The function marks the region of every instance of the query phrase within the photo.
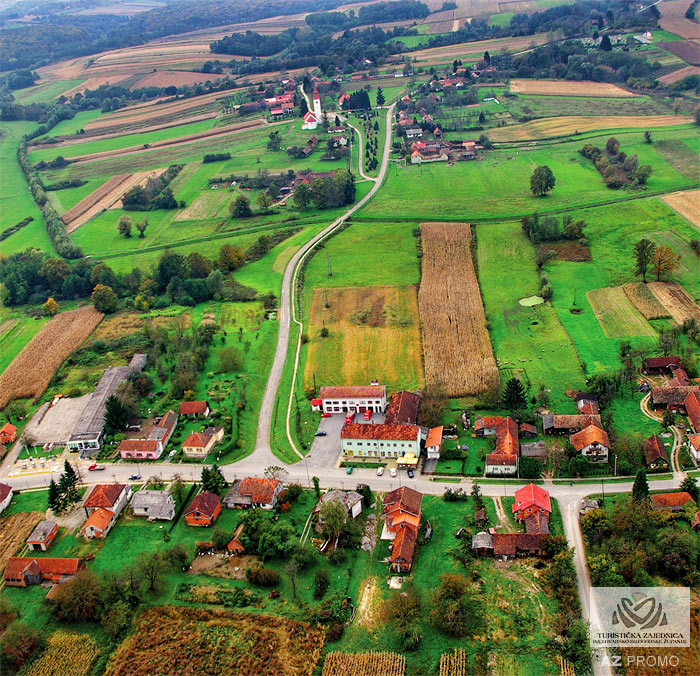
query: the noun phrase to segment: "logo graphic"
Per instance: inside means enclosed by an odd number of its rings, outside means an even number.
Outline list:
[[[662,604],[654,597],[635,592],[631,598],[623,597],[617,605],[612,615],[612,625],[622,624],[627,629],[637,628],[642,630],[669,625]]]
[[[612,647],[686,647],[690,645],[690,597],[688,588],[670,587],[592,587],[590,594],[590,641],[592,649]]]

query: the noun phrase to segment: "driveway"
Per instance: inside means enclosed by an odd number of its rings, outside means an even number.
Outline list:
[[[309,468],[332,468],[336,466],[341,451],[340,438],[340,434],[345,418],[343,413],[333,414],[330,418],[321,418],[318,430],[320,432],[326,432],[326,436],[319,437],[315,437],[310,450],[306,457],[307,459]]]

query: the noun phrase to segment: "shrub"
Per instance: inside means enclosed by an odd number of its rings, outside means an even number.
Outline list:
[[[246,579],[252,584],[265,587],[271,587],[279,584],[280,578],[279,573],[272,569],[261,566],[248,567],[246,571]]]

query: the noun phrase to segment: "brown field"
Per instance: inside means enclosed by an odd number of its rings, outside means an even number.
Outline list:
[[[687,76],[695,74],[700,74],[700,67],[696,66],[686,66],[658,78],[657,79],[664,84],[672,84],[681,80]]]
[[[500,38],[475,42],[461,43],[454,45],[424,49],[411,52],[412,59],[420,65],[429,65],[450,62],[456,58],[474,56],[482,57],[485,50],[493,52],[505,48],[516,52],[527,49],[534,45],[544,44],[547,40],[547,34],[535,34],[537,35],[511,38]]]
[[[121,198],[128,190],[137,185],[144,185],[149,176],[154,178],[163,173],[164,169],[160,169],[149,172],[141,172],[133,174],[121,174],[114,176],[92,193],[86,197],[64,214],[62,218],[67,225],[66,230],[68,234],[73,232],[103,211],[112,208],[121,208]]]
[[[406,665],[405,657],[397,653],[384,652],[349,653],[334,651],[327,654],[324,664],[322,676],[404,676]]]
[[[693,318],[700,323],[700,306],[697,305],[681,285],[675,282],[650,282],[647,286],[672,318],[681,325],[685,320]]]
[[[207,81],[215,81],[220,79],[226,77],[226,74],[201,73],[173,70],[162,70],[147,74],[130,87],[131,90],[149,87],[160,87],[194,85],[198,83],[203,83]]]
[[[636,97],[640,95],[625,90],[614,84],[608,83],[588,81],[546,80],[520,79],[512,79],[510,83],[510,92],[531,95],[565,96],[580,97],[606,97],[619,98]]]
[[[542,252],[553,251],[556,253],[556,257],[561,260],[575,261],[579,262],[592,260],[590,247],[576,241],[564,241],[560,242],[548,242],[537,245],[537,249]]]
[[[612,338],[624,338],[630,336],[653,336],[657,334],[654,330],[640,314],[625,293],[620,287],[607,287],[589,291],[586,296],[606,336]]]
[[[79,633],[70,633],[66,631],[60,630],[51,634],[40,656],[23,672],[24,676],[64,676],[71,675],[78,676],[91,673],[91,668],[101,653],[96,641],[88,635]]]
[[[149,608],[141,612],[136,622],[136,631],[125,639],[111,656],[104,676],[149,676],[164,674],[171,676],[189,676],[195,674],[222,674],[294,676],[312,676],[320,658],[326,634],[322,627],[279,617],[217,609],[212,609],[166,606]]]
[[[0,572],[3,571],[7,563],[8,559],[16,554],[39,521],[45,516],[39,512],[32,512],[28,513],[22,512],[2,517],[0,520]]]
[[[310,300],[308,333],[309,338],[304,380],[305,384],[311,384],[315,374],[317,382],[332,382],[340,385],[369,381],[376,378],[393,390],[405,388],[420,388],[423,384],[423,378],[417,295],[415,287],[374,286],[341,288],[315,289]],[[324,326],[329,329],[329,336],[322,338],[318,335]]]
[[[32,397],[36,400],[42,395],[55,373],[67,357],[85,341],[104,316],[91,305],[60,313],[51,319],[27,344],[0,376],[0,409],[5,408],[12,399]]]
[[[700,190],[678,192],[663,196],[662,199],[673,209],[697,227],[700,228]]]
[[[678,0],[668,1],[660,3],[658,8],[661,14],[659,21],[660,26],[664,29],[679,36],[691,39],[698,40],[698,24],[686,18],[685,13],[689,6],[688,0]]]
[[[692,65],[700,65],[700,41],[685,40],[685,41],[658,42],[657,46],[667,51]]]
[[[494,358],[486,323],[479,285],[471,254],[471,230],[469,224],[423,223],[421,229],[423,250],[422,277],[419,294],[419,306],[423,336],[426,383],[432,386],[442,382],[449,396],[460,396],[482,392],[499,384],[500,376]]]
[[[651,115],[649,116],[567,116],[543,118],[515,125],[491,129],[488,134],[492,141],[517,141],[570,135],[577,131],[582,132],[609,129],[617,129],[647,127],[661,127],[685,124],[692,122],[692,117],[677,115]]]
[[[451,653],[444,653],[441,655],[439,676],[467,676],[468,670],[468,666],[466,651],[462,648],[457,648]]]
[[[170,329],[177,327],[185,329],[191,325],[191,312],[187,311],[180,315],[170,316],[161,316],[145,319],[135,312],[124,312],[107,316],[94,331],[91,338],[106,340],[118,339],[124,336],[132,334],[141,330],[147,325],[156,328],[164,327]]]
[[[648,320],[667,318],[670,316],[668,312],[651,292],[646,284],[640,283],[628,283],[620,287],[631,302],[644,318]]]

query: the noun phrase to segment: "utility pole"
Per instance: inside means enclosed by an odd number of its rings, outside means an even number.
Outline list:
[[[332,270],[329,253],[326,250],[327,266],[327,275],[328,277],[332,277]]]

